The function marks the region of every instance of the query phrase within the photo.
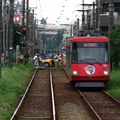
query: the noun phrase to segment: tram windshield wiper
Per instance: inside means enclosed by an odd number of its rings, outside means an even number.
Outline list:
[[[85,59],[80,59],[73,61],[75,62],[79,62],[91,64],[97,63],[98,64],[103,64],[95,59],[91,58],[86,59],[84,58]]]
[[[92,62],[87,61],[89,60],[84,59],[80,59],[77,61],[81,62],[90,64]]]
[[[84,60],[88,60],[89,62],[89,60],[99,64],[103,64],[102,63],[93,58],[89,58]]]

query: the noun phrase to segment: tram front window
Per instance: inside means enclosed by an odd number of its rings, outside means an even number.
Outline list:
[[[84,42],[86,43],[80,43],[80,42],[78,43],[76,42],[72,44],[72,62],[75,63],[89,63],[87,62],[94,63],[108,63],[108,43],[88,43]]]

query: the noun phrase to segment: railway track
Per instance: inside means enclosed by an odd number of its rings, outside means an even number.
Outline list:
[[[55,94],[56,111],[57,120],[94,120],[94,119],[87,109],[86,108],[75,89],[69,82],[64,71],[57,70],[53,70],[55,71],[52,71],[53,77],[53,82]]]
[[[84,99],[83,100],[87,105],[92,114],[94,115],[97,120],[120,120],[120,102],[115,99],[108,94],[108,93],[104,91],[100,91],[94,92],[95,91],[89,92],[83,92],[82,90],[82,92],[78,90],[78,93],[83,97],[80,97]]]
[[[28,86],[24,95],[15,111],[10,120],[56,120],[55,108],[54,99],[54,95],[52,81],[52,76],[50,71],[48,70],[36,70]]]
[[[71,86],[65,73],[61,70],[47,70],[43,69],[45,70],[39,70],[35,71],[35,72],[19,104],[15,111],[10,120],[120,120],[120,103],[107,94],[105,91],[101,91],[93,92],[95,91],[90,92],[86,91],[87,92],[77,90],[81,96],[81,98],[78,94],[73,86]],[[83,99],[89,108],[90,112],[88,110],[85,105],[84,106]]]
[[[23,97],[15,111],[10,120],[74,120],[72,119],[79,120],[93,120],[93,119],[89,112],[88,112],[80,99],[79,95],[75,92],[74,88],[70,85],[66,76],[64,72],[59,70],[53,70],[52,72],[48,70],[39,70],[35,72],[31,80]]]
[[[120,120],[120,102],[114,98],[105,91],[104,90],[102,91],[95,91],[97,92],[93,91],[90,92],[86,91],[81,91],[77,89],[77,91],[80,95],[84,103],[85,103],[92,114],[95,120]],[[65,72],[68,77],[68,72],[65,71]],[[69,77],[68,78],[69,80]]]

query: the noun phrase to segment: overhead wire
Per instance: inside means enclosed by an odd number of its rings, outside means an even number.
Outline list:
[[[43,18],[42,10],[41,1],[42,0],[39,0],[39,5],[38,3],[39,7],[40,17]]]
[[[59,24],[60,20],[62,20],[64,13],[66,5],[65,1],[66,2],[68,0],[64,0],[64,4],[62,5],[59,16],[58,16],[56,21],[57,21]]]

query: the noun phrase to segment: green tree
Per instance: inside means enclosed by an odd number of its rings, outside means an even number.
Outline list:
[[[48,51],[59,51],[59,48],[61,44],[63,37],[63,32],[65,31],[61,30],[58,30],[56,35],[54,36],[43,34],[41,35],[42,45],[41,47],[43,47],[41,49],[43,50],[41,51],[45,51],[43,52]]]
[[[118,68],[119,67],[120,55],[120,25],[119,25],[115,27],[115,30],[114,28],[112,32],[111,30],[110,37],[110,45],[111,59],[112,67],[114,68]]]
[[[56,50],[59,48],[62,41],[63,37],[64,30],[62,29],[63,30],[58,30],[58,32],[56,36],[56,41],[57,39],[56,44]]]

